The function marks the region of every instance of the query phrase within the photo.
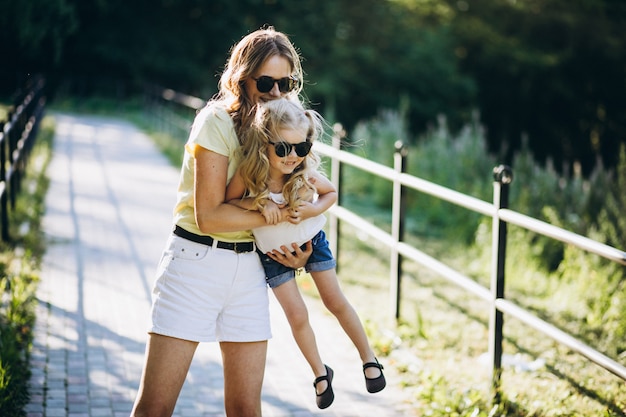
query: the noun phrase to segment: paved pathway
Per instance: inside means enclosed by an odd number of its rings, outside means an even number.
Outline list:
[[[43,262],[32,360],[31,401],[27,409],[29,417],[128,417],[136,393],[142,366],[154,269],[170,229],[171,216],[179,169],[170,166],[147,137],[130,124],[118,120],[83,116],[56,115],[57,124],[54,157],[49,169],[50,187],[47,197],[47,210],[43,224],[49,248]],[[406,405],[406,397],[391,366],[386,371],[389,387],[375,395],[366,393],[358,354],[335,320],[328,315],[317,300],[307,300],[322,355],[335,372],[334,386],[336,397],[334,404],[327,410],[316,409],[310,371],[291,337],[288,325],[276,301],[270,296],[274,338],[270,340],[263,394],[263,412],[266,417],[312,416],[371,417],[412,416]],[[175,411],[177,417],[224,416],[220,354],[217,344],[200,344]]]

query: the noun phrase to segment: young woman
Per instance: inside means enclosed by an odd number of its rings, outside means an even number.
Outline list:
[[[302,72],[299,55],[286,36],[270,27],[248,34],[234,47],[219,83],[219,92],[196,117],[186,145],[174,215],[174,230],[168,241],[158,268],[153,294],[152,319],[146,350],[146,358],[138,394],[131,415],[150,417],[171,416],[198,343],[216,341],[220,343],[223,360],[225,412],[228,417],[261,417],[261,392],[266,356],[267,340],[270,336],[269,308],[264,271],[254,245],[251,229],[265,224],[265,219],[260,213],[241,209],[225,202],[226,185],[237,168],[236,154],[243,140],[243,133],[248,128],[250,111],[258,103],[289,97],[297,102],[302,83]],[[310,242],[304,249],[296,244],[268,256],[289,267],[302,267],[311,252]],[[280,221],[299,222],[301,217],[285,209],[280,212]]]
[[[336,263],[322,229],[326,219],[323,213],[337,201],[337,192],[331,182],[317,170],[320,160],[311,150],[313,143],[323,132],[323,120],[314,110],[305,110],[300,103],[285,98],[257,104],[254,119],[245,133],[240,165],[227,188],[226,200],[242,208],[262,213],[268,225],[252,229],[269,284],[282,307],[290,324],[294,338],[316,377],[314,384],[319,409],[329,407],[335,398],[332,388],[333,370],[322,362],[308,318],[308,313],[295,281],[295,269],[274,261],[273,251],[293,241],[300,245],[312,240],[313,251],[304,267],[311,274],[324,304],[335,316],[356,347],[362,360],[367,390],[372,393],[382,390],[386,384],[382,369],[369,345],[367,337],[357,314],[342,292],[336,274]],[[302,220],[296,224],[282,221],[285,209]]]

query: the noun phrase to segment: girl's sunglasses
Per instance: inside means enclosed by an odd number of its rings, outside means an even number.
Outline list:
[[[284,157],[288,155],[292,152],[294,148],[298,157],[304,157],[308,155],[310,151],[312,146],[312,142],[307,142],[309,141],[293,144],[286,142],[282,141],[280,142],[268,142],[275,147],[274,148],[275,152],[278,157]]]
[[[278,79],[273,78],[268,76],[262,76],[258,78],[253,78],[256,82],[256,86],[258,91],[262,93],[267,93],[271,91],[277,82],[280,92],[285,93],[291,92],[298,87],[299,83],[298,79],[291,76]]]

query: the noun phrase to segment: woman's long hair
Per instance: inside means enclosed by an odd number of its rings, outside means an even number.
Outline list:
[[[306,137],[306,141],[312,143],[322,135],[324,126],[322,117],[315,110],[305,110],[300,103],[283,98],[257,104],[254,109],[254,116],[249,127],[243,133],[243,143],[241,149],[241,161],[239,169],[247,191],[245,196],[255,197],[255,205],[256,209],[262,209],[269,196],[269,173],[270,165],[267,153],[270,142],[280,141],[279,130],[288,129],[302,132]],[[320,158],[312,149],[288,178],[283,187],[282,192],[288,207],[295,208],[300,201],[306,200],[310,201],[316,190],[315,186],[309,181],[309,174],[316,171],[320,164]]]
[[[264,63],[267,59],[277,55],[284,57],[289,63],[293,74],[299,81],[298,87],[287,95],[293,99],[297,98],[302,89],[303,75],[299,54],[286,35],[275,30],[271,25],[253,32],[247,35],[231,49],[230,57],[219,81],[219,91],[215,99],[224,102],[228,111],[233,119],[236,131],[241,142],[241,133],[249,124],[252,110],[255,104],[249,100],[245,90],[245,81],[253,75]]]

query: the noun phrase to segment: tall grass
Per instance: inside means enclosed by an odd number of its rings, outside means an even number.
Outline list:
[[[37,271],[44,249],[40,223],[44,209],[44,199],[48,184],[45,172],[51,156],[51,144],[54,127],[51,119],[45,118],[30,158],[26,176],[22,180],[22,191],[18,196],[15,209],[9,211],[11,242],[0,244],[0,417],[20,417],[25,415],[24,408],[28,400],[28,381],[30,376],[29,353],[32,341],[35,320],[36,294],[38,279]]]
[[[623,266],[515,226],[509,226],[506,273],[506,296],[550,322],[618,361],[626,364],[626,270]],[[549,161],[544,164],[538,163],[529,149],[524,145],[511,162],[515,178],[511,185],[510,208],[622,250],[626,248],[626,192],[626,151],[622,148],[619,168],[610,171],[598,163],[592,174],[584,178],[577,163],[559,173]],[[442,117],[436,127],[417,138],[410,138],[400,113],[384,112],[377,119],[361,124],[351,135],[351,142],[359,145],[357,153],[390,166],[395,140],[402,139],[411,144],[408,153],[408,173],[487,201],[492,199],[492,168],[498,164],[497,157],[488,153],[484,133],[477,121],[455,134],[449,132]],[[406,239],[473,277],[483,285],[489,286],[491,262],[491,220],[416,192],[408,198],[409,228]],[[467,392],[452,402],[445,375],[428,372],[416,376],[415,384],[427,384],[434,392],[420,391],[419,398],[438,403],[455,415],[578,415],[567,413],[569,399],[549,413],[540,405],[525,404],[522,409],[514,410],[517,405],[526,403],[514,399],[503,404],[506,409],[485,409],[487,401],[478,407],[474,393]],[[389,220],[381,213],[388,212],[392,185],[383,180],[374,180],[355,169],[345,171],[342,192],[349,208],[381,223]],[[418,305],[426,305],[407,290],[405,304],[417,302],[404,318],[419,328],[419,334],[430,334],[429,339],[450,337],[439,333],[431,311],[425,312]],[[530,336],[528,331],[509,323],[507,328],[515,347],[539,355],[555,348],[545,336]],[[587,395],[602,397],[588,378],[603,379],[581,369],[568,373],[560,369],[553,371]],[[414,273],[420,283],[412,291],[421,292],[428,279],[418,267]],[[624,404],[623,397],[606,410],[606,415],[624,415],[618,411]],[[471,302],[464,307],[463,295],[452,303],[468,313],[473,312]],[[457,403],[462,400],[469,406],[462,413]],[[614,382],[605,394],[613,397]],[[447,298],[453,292],[449,288],[441,293]],[[447,415],[433,408],[431,415]],[[582,368],[584,361],[579,358],[577,367]],[[429,314],[430,324],[422,319]],[[441,395],[450,401],[441,403]],[[524,347],[526,341],[536,345]]]

